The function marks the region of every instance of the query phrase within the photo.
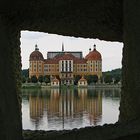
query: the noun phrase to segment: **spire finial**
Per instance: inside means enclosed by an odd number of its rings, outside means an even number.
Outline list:
[[[96,49],[96,44],[93,45],[94,49],[95,51]]]
[[[91,52],[91,48],[89,48],[89,52]]]
[[[37,43],[35,46],[35,51],[38,51],[39,49]]]
[[[64,45],[62,41],[62,52],[64,52]]]

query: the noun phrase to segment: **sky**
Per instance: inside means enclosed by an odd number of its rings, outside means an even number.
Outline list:
[[[32,51],[33,52],[35,49],[35,44],[37,44],[40,52],[43,54],[44,59],[48,58],[47,57],[47,52],[50,51],[61,51],[62,49],[62,42],[64,45],[64,50],[67,51],[82,51],[84,58],[89,52],[89,48],[93,49],[93,45],[96,44],[96,50],[100,52],[102,56],[102,70],[105,71],[109,71],[113,69],[120,68],[122,67],[121,60],[122,62],[122,53],[123,43],[117,42],[113,42],[105,41],[97,39],[83,38],[78,38],[66,36],[63,36],[54,34],[50,34],[41,32],[36,32],[22,31],[20,40],[21,42],[21,49],[22,65],[22,69],[26,69],[29,68],[29,57]]]

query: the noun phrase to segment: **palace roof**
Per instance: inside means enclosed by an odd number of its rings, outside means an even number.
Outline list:
[[[59,63],[60,60],[72,60],[75,62],[73,63],[80,64],[85,64],[86,63],[86,59],[83,58],[81,59],[77,57],[76,57],[69,53],[65,53],[65,54],[55,56],[54,58],[50,59],[45,59],[45,63],[48,64],[55,64]]]
[[[30,55],[29,60],[32,61],[40,60],[44,60],[42,53],[40,52],[36,44],[35,46],[35,51],[33,51]]]
[[[102,60],[101,54],[95,49],[97,48],[94,48],[93,51],[89,52],[90,53],[86,55],[85,59],[90,60]]]

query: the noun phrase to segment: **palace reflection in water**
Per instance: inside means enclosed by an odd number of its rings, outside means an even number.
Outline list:
[[[116,107],[118,107],[119,103],[119,90],[111,89],[113,90],[96,90],[84,88],[82,89],[66,89],[60,90],[62,89],[34,90],[23,90],[22,93],[23,104],[22,102],[23,110],[23,125],[24,129],[39,129],[50,130],[55,129],[59,130],[64,129],[70,129],[83,127],[88,126],[102,124],[103,112],[103,102],[108,102],[108,98],[109,99],[117,103]],[[102,99],[105,98],[105,100]],[[116,115],[118,115],[117,112]]]

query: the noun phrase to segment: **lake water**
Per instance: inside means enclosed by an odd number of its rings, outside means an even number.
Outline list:
[[[79,128],[87,126],[91,126],[102,125],[106,123],[115,123],[118,119],[119,113],[120,93],[120,89],[89,89],[83,88],[85,89],[62,89],[64,90],[58,89],[23,89],[22,92],[22,113],[23,129],[40,130],[59,130],[68,129]]]

